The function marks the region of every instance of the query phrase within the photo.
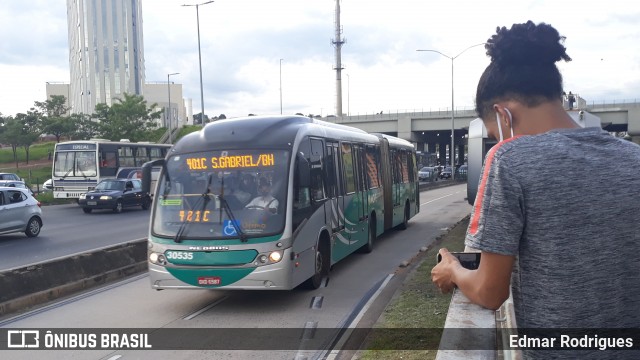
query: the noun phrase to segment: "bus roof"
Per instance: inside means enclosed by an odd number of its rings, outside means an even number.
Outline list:
[[[172,153],[187,153],[211,150],[213,143],[217,148],[232,149],[238,149],[247,147],[260,148],[288,147],[293,144],[298,134],[302,131],[302,134],[314,136],[323,136],[329,138],[338,138],[346,140],[377,142],[376,137],[386,137],[392,145],[410,148],[414,148],[410,142],[388,135],[376,135],[370,134],[365,131],[354,127],[332,123],[303,116],[279,116],[253,116],[220,120],[207,124],[202,130],[188,134],[175,143]]]
[[[99,139],[94,138],[87,140],[79,140],[65,141],[57,143],[56,145],[73,144],[112,144],[133,145],[146,146],[150,145],[157,146],[162,146],[171,147],[171,144],[166,144],[150,142],[146,141],[138,142],[131,142],[113,141],[106,139]]]

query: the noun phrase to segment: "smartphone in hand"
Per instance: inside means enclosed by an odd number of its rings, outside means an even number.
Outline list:
[[[476,270],[479,266],[481,256],[481,252],[451,252],[451,254],[457,258],[460,262],[463,267],[470,270]],[[438,264],[442,259],[440,254],[438,252],[437,256],[437,260]]]

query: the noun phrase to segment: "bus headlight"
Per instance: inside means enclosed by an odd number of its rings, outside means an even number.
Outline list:
[[[165,265],[167,264],[166,259],[164,255],[157,253],[154,252],[149,255],[149,261],[154,264]]]
[[[274,251],[269,254],[269,259],[272,263],[276,263],[280,261],[282,258],[282,251]]]
[[[110,196],[104,195],[100,197],[100,200],[110,200],[113,198]]]
[[[277,250],[279,251],[275,251],[264,253],[259,254],[255,259],[253,263],[254,265],[259,266],[269,265],[277,263],[281,261],[283,256],[283,250]]]

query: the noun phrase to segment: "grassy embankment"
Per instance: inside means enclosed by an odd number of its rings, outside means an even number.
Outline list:
[[[362,360],[414,360],[435,359],[437,352],[437,345],[440,339],[423,339],[424,332],[419,329],[434,329],[443,328],[452,294],[443,295],[432,283],[430,273],[436,262],[436,255],[439,248],[445,247],[451,251],[464,251],[464,238],[469,221],[468,217],[456,225],[448,232],[437,240],[421,257],[422,261],[405,280],[403,284],[384,311],[374,328],[392,328],[404,330],[402,338],[398,338],[396,333],[380,331],[375,333],[366,340],[363,349],[367,349],[360,352],[357,357]],[[416,328],[415,332],[405,330]],[[427,345],[425,341],[435,345]],[[428,350],[414,350],[423,348]]]

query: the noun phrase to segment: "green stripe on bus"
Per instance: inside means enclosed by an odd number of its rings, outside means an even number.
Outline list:
[[[182,199],[164,199],[166,200],[162,200],[160,204],[162,206],[173,206],[178,205],[178,206],[182,204]]]
[[[216,266],[243,265],[252,262],[256,257],[258,253],[256,250],[248,249],[249,250],[227,251],[213,251],[209,252],[201,251],[184,251],[168,250],[164,252],[168,262],[178,265],[199,265]],[[176,253],[181,253],[177,255],[192,254],[192,259],[186,259],[188,256],[176,256]],[[172,253],[170,257],[168,253]]]

